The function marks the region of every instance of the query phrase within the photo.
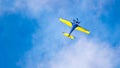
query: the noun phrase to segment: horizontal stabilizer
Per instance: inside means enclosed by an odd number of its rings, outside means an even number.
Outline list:
[[[70,35],[67,33],[63,32],[63,35],[71,39],[74,39],[74,36]]]

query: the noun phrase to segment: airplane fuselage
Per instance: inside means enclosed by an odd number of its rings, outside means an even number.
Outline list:
[[[70,31],[69,36],[70,36],[74,29],[79,26],[78,23],[73,23],[72,25],[72,29]]]

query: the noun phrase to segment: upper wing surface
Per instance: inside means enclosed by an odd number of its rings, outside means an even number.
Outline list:
[[[62,18],[58,19],[61,20],[59,21],[65,24],[70,27],[72,27],[72,23],[69,21]]]
[[[91,32],[86,29],[80,26],[76,27],[76,30],[78,30],[87,34],[91,34],[89,33]]]

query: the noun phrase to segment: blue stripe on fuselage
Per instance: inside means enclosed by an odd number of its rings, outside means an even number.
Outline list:
[[[72,28],[69,34],[69,37],[73,31],[78,25],[78,24],[73,23],[72,26]]]

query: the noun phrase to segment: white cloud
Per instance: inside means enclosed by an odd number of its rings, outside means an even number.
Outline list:
[[[100,1],[90,0],[92,1],[84,0],[77,0],[72,2],[67,0],[52,0],[54,1],[46,0],[43,1],[39,0],[30,0],[22,1],[24,2],[18,0],[18,1],[15,2],[17,7],[20,8],[20,5],[24,3],[25,9],[22,11],[26,12],[29,17],[32,17],[38,19],[39,24],[40,28],[33,36],[33,48],[26,53],[23,59],[24,59],[24,61],[22,60],[19,61],[19,63],[22,67],[23,68],[114,68],[116,60],[115,58],[117,55],[116,51],[109,46],[112,46],[108,43],[104,41],[100,41],[100,39],[95,39],[102,35],[103,39],[106,35],[107,37],[107,29],[103,23],[101,23],[101,21],[99,17],[103,14],[105,14],[107,15],[106,11],[104,8],[109,1],[108,0],[106,1],[102,0]],[[60,35],[63,30],[66,30],[66,28],[62,27],[59,26],[62,24],[58,24],[58,18],[60,17],[64,17],[68,19],[72,19],[74,17],[80,17],[83,22],[88,22],[86,23],[88,24],[84,23],[80,25],[85,25],[90,28],[91,32],[95,34],[93,35],[96,37],[90,38],[86,38],[86,37],[81,35],[81,36],[77,38],[80,38],[79,41],[72,41],[65,38],[61,35]],[[77,32],[75,35],[78,36]],[[47,28],[43,29],[41,29],[45,27]],[[55,29],[55,28],[59,28],[60,29]],[[47,27],[44,25],[48,25]],[[117,63],[119,62],[118,60]]]
[[[50,66],[50,68],[114,68],[114,60],[116,60],[112,58],[115,58],[114,55],[113,51],[111,49],[107,43],[101,42],[97,42],[94,40],[89,40],[84,37],[83,38],[79,40],[76,44],[72,46],[68,46],[68,47],[62,50],[58,53],[55,56],[51,61]]]
[[[25,56],[26,56],[25,60],[25,64],[21,65],[25,67],[22,68],[82,68],[80,67],[85,68],[115,68],[116,63],[119,63],[120,62],[118,58],[119,56],[119,52],[119,48],[115,50],[118,50],[118,51],[116,51],[110,47],[110,45],[109,44],[105,42],[101,42],[100,40],[94,39],[89,39],[84,36],[82,36],[80,40],[75,43],[73,44],[75,45],[68,44],[63,46],[61,50],[61,48],[57,51],[56,52],[56,48],[52,47],[53,45],[58,46],[59,46],[57,42],[52,43],[49,45],[45,45],[45,42],[43,46],[44,46],[46,47],[42,47],[42,45],[38,44],[40,45],[33,48],[33,49],[28,52]]]

